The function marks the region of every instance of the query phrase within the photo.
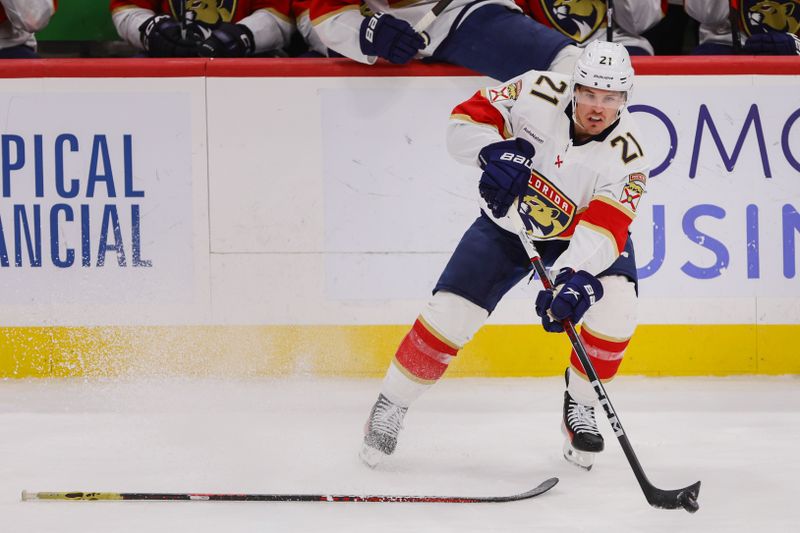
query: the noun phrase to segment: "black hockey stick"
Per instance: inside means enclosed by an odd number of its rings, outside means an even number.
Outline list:
[[[613,42],[613,33],[614,29],[613,12],[614,14],[613,0],[607,0],[607,10],[606,17],[607,25],[606,36],[608,42]]]
[[[440,0],[433,6],[434,7],[421,18],[413,28],[424,40],[426,47],[430,42],[430,38],[425,31],[430,25],[453,0]]]
[[[732,41],[732,46],[735,54],[742,53],[741,33],[739,27],[739,0],[729,0],[729,22],[731,27]]]
[[[572,322],[565,319],[562,323],[581,364],[593,387],[633,471],[648,502],[652,507],[667,509],[683,508],[692,514],[700,508],[697,502],[700,486],[700,481],[681,489],[671,490],[663,490],[656,487],[649,481],[631,445],[620,421],[579,337]],[[543,263],[536,249],[534,241],[528,233],[518,212],[518,202],[515,201],[509,211],[509,216],[526,251],[533,267],[546,290],[553,290],[553,285],[547,274]]]
[[[178,6],[175,14],[176,18],[179,23],[180,27],[180,34],[181,39],[186,39],[187,28],[186,13],[186,0],[178,0]]]
[[[290,494],[206,494],[184,493],[125,493],[103,492],[22,492],[22,501],[43,500],[82,501],[95,501],[99,500],[114,501],[227,501],[292,502],[366,502],[389,503],[502,503],[530,499],[546,492],[558,483],[558,478],[553,477],[546,480],[536,487],[526,492],[510,496],[482,497],[456,496],[412,496],[368,495]]]

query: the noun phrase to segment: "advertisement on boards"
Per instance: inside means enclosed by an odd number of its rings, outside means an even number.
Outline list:
[[[650,208],[643,210],[634,225],[637,239],[639,273],[647,296],[735,296],[800,297],[797,275],[800,258],[796,245],[800,232],[800,97],[782,77],[759,77],[756,85],[752,77],[648,78],[641,79],[643,87],[630,109],[644,129],[652,163],[647,198]]]
[[[193,204],[191,126],[190,106],[186,94],[142,92],[107,92],[0,93],[0,109],[4,109],[0,137],[0,276],[2,280],[4,309],[17,305],[30,307],[65,304],[84,307],[89,315],[94,307],[191,302],[193,297]]]

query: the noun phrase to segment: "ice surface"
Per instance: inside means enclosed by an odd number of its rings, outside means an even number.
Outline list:
[[[703,480],[698,514],[649,508],[604,417],[599,421],[608,443],[591,473],[580,470],[561,459],[560,413],[563,387],[562,379],[445,379],[410,408],[396,454],[374,471],[364,467],[357,458],[363,424],[380,385],[374,380],[120,381],[49,380],[0,382],[0,532],[20,532],[307,532],[346,531],[350,533],[532,531],[573,532],[797,532],[800,512],[796,490],[800,473],[796,458],[800,432],[800,377],[674,378],[620,377],[609,386],[609,393],[646,473],[656,486],[670,490]],[[526,491],[551,475],[562,480],[550,493],[529,501],[499,504],[442,504],[149,502],[20,502],[20,491],[213,492],[456,495],[503,495]]]

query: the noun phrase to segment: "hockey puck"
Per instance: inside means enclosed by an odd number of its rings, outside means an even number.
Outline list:
[[[699,510],[699,505],[697,501],[695,496],[690,492],[683,492],[678,495],[678,501],[683,508],[690,513],[694,513]]]

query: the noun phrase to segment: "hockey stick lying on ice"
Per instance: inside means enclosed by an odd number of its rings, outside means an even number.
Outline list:
[[[434,496],[349,495],[305,494],[206,494],[184,493],[125,493],[103,492],[22,492],[22,501],[40,500],[83,501],[105,500],[112,501],[129,500],[140,501],[145,500],[168,501],[249,501],[272,502],[371,502],[394,503],[498,503],[525,500],[543,494],[558,483],[558,478],[549,478],[536,487],[526,492],[510,496],[464,497]]]
[[[413,27],[414,31],[418,33],[424,39],[426,47],[430,42],[430,38],[425,31],[430,25],[453,0],[439,0],[430,11],[425,14]]]
[[[693,514],[700,508],[697,502],[700,486],[700,481],[681,489],[671,490],[663,490],[656,487],[649,481],[642,468],[619,419],[582,343],[576,332],[574,325],[570,320],[564,320],[562,324],[576,353],[594,389],[633,471],[648,502],[652,507],[667,509],[682,508]],[[549,290],[553,289],[553,285],[547,274],[543,263],[535,247],[534,241],[528,233],[518,211],[518,204],[516,200],[509,210],[508,217],[512,222],[533,266],[545,289]]]

